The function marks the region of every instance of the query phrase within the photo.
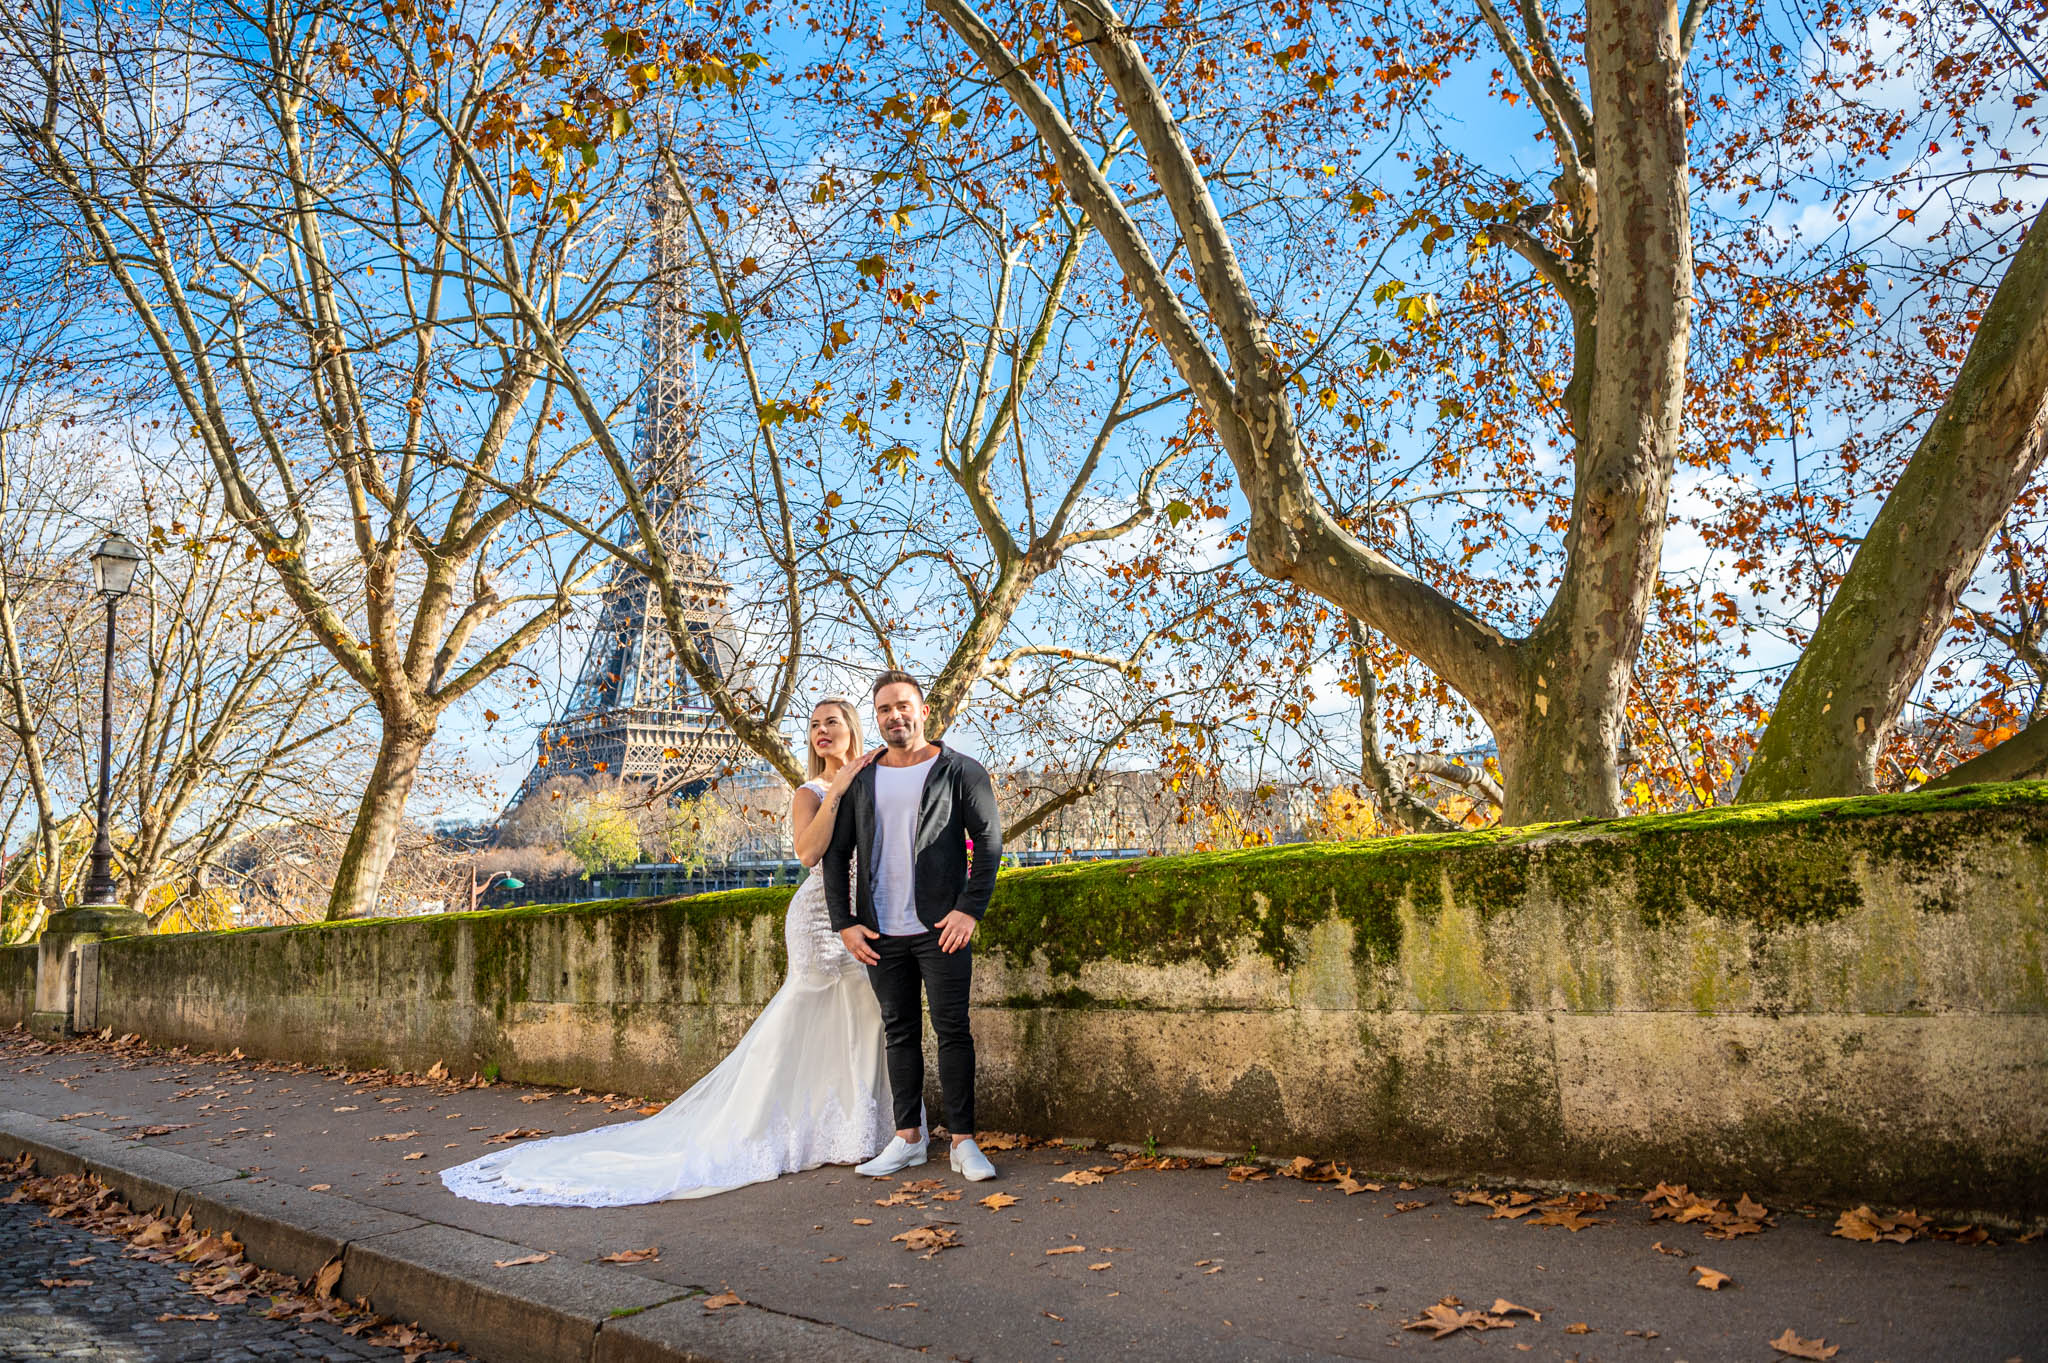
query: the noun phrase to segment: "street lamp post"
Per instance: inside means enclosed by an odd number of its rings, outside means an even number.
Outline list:
[[[119,600],[129,594],[137,570],[143,560],[141,549],[117,533],[108,535],[92,553],[91,560],[95,589],[105,602],[105,630],[96,833],[84,903],[90,906],[114,905],[117,893],[112,873],[112,848],[109,833],[111,805],[110,775],[112,740],[112,700],[111,687],[116,639],[116,611]]]
[[[509,873],[501,872],[495,873],[479,882],[476,865],[472,862],[470,894],[468,907],[471,912],[476,911],[484,894],[495,884],[501,884],[510,889],[523,888],[524,882]]]
[[[96,833],[83,903],[51,914],[39,937],[32,1030],[39,1036],[55,1038],[97,1029],[98,1005],[97,977],[85,948],[104,938],[148,932],[146,916],[117,904],[112,869],[112,848],[108,829],[111,811],[112,683],[118,601],[129,593],[144,556],[140,549],[121,535],[111,533],[91,554],[94,588],[105,601],[106,618]]]

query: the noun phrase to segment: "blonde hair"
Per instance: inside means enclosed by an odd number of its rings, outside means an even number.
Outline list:
[[[841,712],[850,733],[851,741],[846,757],[849,761],[860,754],[865,745],[860,718],[853,701],[841,695],[829,695],[820,699],[813,707],[812,713],[827,705],[836,706]],[[815,779],[822,775],[825,763],[809,737],[807,720],[806,733],[807,772],[810,778]]]

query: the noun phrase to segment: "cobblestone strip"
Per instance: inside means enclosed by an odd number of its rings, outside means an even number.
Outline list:
[[[369,1343],[325,1322],[302,1325],[264,1317],[264,1303],[219,1306],[192,1291],[173,1266],[130,1256],[124,1243],[46,1218],[47,1209],[33,1202],[0,1205],[0,1359],[23,1363],[76,1359],[106,1360],[110,1363],[254,1363],[258,1360],[411,1360],[415,1363],[463,1363],[462,1356],[451,1352],[409,1353]]]

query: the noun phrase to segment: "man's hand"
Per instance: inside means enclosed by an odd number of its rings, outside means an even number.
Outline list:
[[[839,931],[839,935],[848,952],[863,964],[874,965],[879,963],[879,955],[868,943],[868,939],[880,938],[880,932],[860,924],[855,924]]]
[[[938,924],[939,934],[939,945],[943,953],[951,953],[959,950],[967,945],[977,925],[977,919],[959,910],[953,910]]]

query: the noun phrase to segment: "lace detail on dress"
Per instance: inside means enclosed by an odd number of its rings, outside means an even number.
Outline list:
[[[732,1051],[709,1073],[655,1116],[519,1145],[443,1171],[443,1186],[469,1200],[504,1205],[620,1206],[709,1195],[818,1165],[860,1162],[884,1147],[892,1128],[879,1009],[864,971],[830,927],[821,877],[813,873],[793,895],[784,925],[789,968],[784,984]]]

